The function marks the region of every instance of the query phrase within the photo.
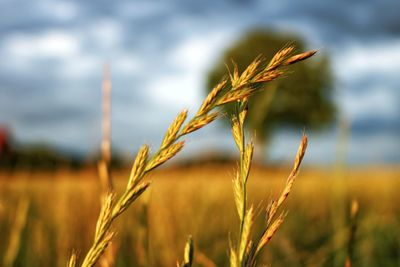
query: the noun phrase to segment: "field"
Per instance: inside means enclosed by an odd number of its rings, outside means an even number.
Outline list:
[[[357,218],[355,239],[351,246],[354,251],[353,266],[400,266],[400,197],[398,193],[400,186],[400,168],[386,166],[362,168],[354,168],[347,170],[318,169],[304,166],[284,208],[288,212],[283,225],[267,246],[259,263],[264,263],[268,266],[343,266],[347,255],[351,224],[349,212],[351,200],[356,199],[360,206]],[[196,167],[161,169],[149,176],[153,182],[149,191],[139,198],[126,213],[119,218],[114,228],[118,232],[111,249],[116,255],[116,266],[173,266],[182,259],[183,248],[188,235],[192,235],[195,243],[195,266],[227,266],[229,262],[229,235],[233,240],[238,230],[238,220],[235,210],[231,182],[235,166],[227,164]],[[77,250],[78,257],[85,254],[92,241],[99,208],[100,185],[95,171],[82,171],[76,172],[60,170],[52,173],[24,172],[0,174],[0,260],[12,249],[16,255],[14,266],[65,266],[72,251]],[[276,196],[280,191],[290,170],[289,166],[270,169],[253,168],[249,182],[249,200],[257,205],[262,201],[264,207],[272,195]],[[118,193],[127,179],[129,171],[117,171],[113,174]],[[24,202],[27,209],[26,223],[18,223],[23,212]],[[257,219],[254,234],[260,235],[262,218]],[[9,240],[13,239],[20,239],[20,244],[10,249]],[[18,232],[18,224],[22,225]]]

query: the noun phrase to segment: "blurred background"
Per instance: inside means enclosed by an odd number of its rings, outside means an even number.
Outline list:
[[[282,189],[303,132],[309,134],[309,143],[302,170],[285,208],[289,212],[282,227],[258,262],[271,266],[343,266],[348,257],[354,266],[400,266],[400,199],[397,189],[400,185],[400,0],[342,0],[328,1],[306,0],[222,0],[218,1],[148,0],[118,1],[0,0],[0,235],[5,241],[0,243],[0,266],[65,266],[72,250],[78,251],[78,264],[92,243],[102,189],[96,164],[101,157],[102,129],[103,81],[111,79],[111,136],[112,150],[111,171],[117,195],[123,190],[134,155],[141,144],[147,143],[155,150],[159,145],[169,124],[184,107],[193,115],[207,93],[226,71],[225,64],[235,60],[241,70],[261,52],[268,59],[284,45],[295,44],[299,52],[317,49],[318,55],[293,67],[285,77],[271,83],[253,101],[249,115],[249,134],[256,133],[257,152],[249,184],[249,202],[265,204]],[[228,266],[228,238],[239,227],[230,186],[238,157],[228,124],[220,120],[187,137],[186,147],[169,168],[158,170],[149,178],[154,182],[150,188],[115,225],[118,233],[110,250],[115,262],[111,266],[172,266],[180,259],[187,235],[193,234],[196,248],[195,266]],[[262,230],[262,219],[258,218],[254,231],[256,236]],[[360,208],[350,214],[351,202]]]

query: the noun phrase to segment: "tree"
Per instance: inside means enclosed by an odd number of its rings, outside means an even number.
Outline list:
[[[331,71],[329,65],[329,60],[327,56],[320,56],[318,61],[308,61],[297,64],[291,68],[292,72],[285,77],[267,84],[267,88],[250,100],[247,129],[256,131],[257,142],[266,144],[274,130],[278,127],[294,126],[309,129],[320,129],[332,122],[335,114],[335,107],[331,97],[333,82]],[[238,65],[239,71],[243,71],[246,66],[260,54],[268,60],[281,48],[293,42],[299,51],[305,51],[304,42],[296,36],[279,34],[264,30],[254,30],[246,35],[224,53],[222,60],[209,72],[206,90],[210,91],[214,85],[218,83],[218,79],[226,72],[226,65],[233,61]],[[229,116],[232,111],[232,104],[225,109]]]

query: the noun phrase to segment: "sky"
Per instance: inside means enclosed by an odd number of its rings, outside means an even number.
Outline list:
[[[212,0],[195,1],[173,0],[114,1],[0,0],[0,124],[10,129],[18,143],[45,143],[70,151],[86,154],[98,151],[101,137],[101,88],[103,63],[110,63],[113,87],[112,98],[112,139],[114,148],[132,156],[142,142],[157,147],[161,141],[165,130],[178,112],[184,108],[195,111],[203,99],[207,72],[221,58],[223,51],[254,27],[264,27],[279,31],[295,32],[306,40],[308,47],[330,55],[335,79],[334,100],[338,106],[339,116],[347,121],[350,132],[345,141],[341,140],[339,128],[334,125],[322,132],[305,131],[310,135],[310,144],[306,160],[311,163],[331,164],[337,160],[339,143],[346,143],[346,159],[349,164],[400,163],[400,15],[400,0],[326,0],[282,0],[278,1]],[[233,151],[234,146],[227,128],[217,123],[188,138],[186,155],[196,155],[196,151]],[[274,136],[266,153],[274,161],[291,160],[304,129],[279,130]]]

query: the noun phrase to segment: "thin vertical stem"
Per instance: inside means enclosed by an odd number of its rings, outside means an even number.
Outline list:
[[[247,198],[246,180],[244,177],[244,166],[245,148],[245,144],[244,127],[242,123],[239,118],[239,110],[237,110],[236,115],[239,122],[242,134],[242,145],[240,149],[240,173],[243,192],[243,201],[242,214],[241,218],[242,218],[240,225],[239,239],[239,243],[242,238],[243,228],[244,224],[245,216],[247,208],[247,202],[246,198]]]
[[[102,91],[103,95],[102,100],[102,109],[103,113],[102,122],[102,130],[101,155],[101,159],[98,164],[99,175],[101,182],[103,194],[105,195],[113,190],[113,186],[112,179],[110,173],[111,151],[111,120],[110,116],[111,112],[111,86],[110,69],[108,64],[104,64],[103,77]]]
[[[111,93],[112,85],[111,87],[110,69],[108,64],[104,64],[103,71],[102,94],[102,131],[101,154],[101,158],[98,163],[98,173],[102,189],[101,200],[102,203],[109,193],[113,191],[113,186],[112,179],[110,171],[111,155]],[[104,256],[100,262],[100,266],[105,267],[112,266],[114,262],[115,258],[115,245],[110,243],[110,248],[106,250]]]

